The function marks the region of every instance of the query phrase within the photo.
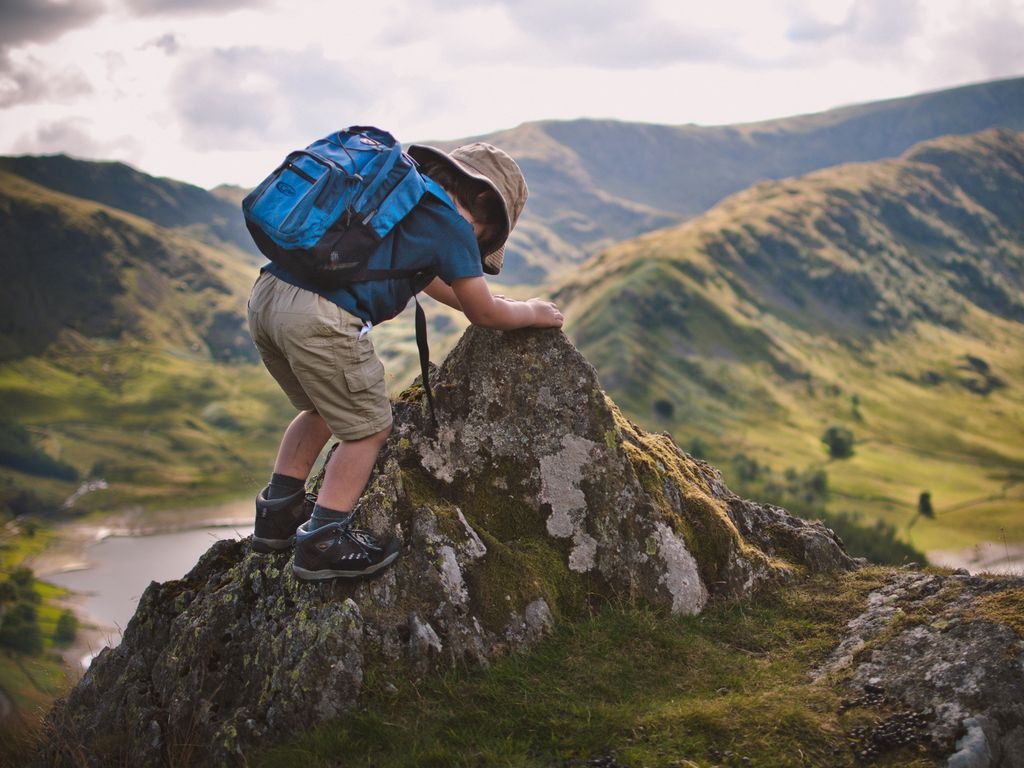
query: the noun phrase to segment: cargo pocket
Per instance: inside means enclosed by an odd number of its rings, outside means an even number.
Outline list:
[[[382,382],[384,378],[384,364],[375,356],[371,359],[345,370],[344,375],[348,389],[353,393],[365,391]]]

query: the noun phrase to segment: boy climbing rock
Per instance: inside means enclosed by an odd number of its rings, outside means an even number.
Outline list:
[[[539,299],[515,301],[491,294],[483,273],[497,274],[502,264],[505,245],[529,194],[521,169],[509,155],[492,145],[478,142],[460,147],[448,154],[434,147],[413,144],[408,150],[427,179],[427,194],[374,249],[368,267],[417,272],[416,276],[356,282],[333,290],[322,290],[273,263],[264,266],[249,299],[249,328],[264,363],[299,413],[284,432],[269,484],[257,495],[253,549],[258,552],[282,551],[295,543],[294,574],[305,581],[358,576],[379,572],[397,558],[401,544],[395,537],[377,535],[354,527],[360,497],[392,426],[391,406],[386,391],[383,366],[368,335],[371,328],[401,313],[411,297],[420,291],[464,313],[472,324],[503,330],[531,327],[560,327],[564,319],[555,304]],[[304,485],[315,460],[332,434],[340,441],[327,465],[318,497],[307,496]]]

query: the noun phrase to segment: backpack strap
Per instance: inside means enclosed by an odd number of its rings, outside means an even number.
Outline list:
[[[416,306],[415,326],[416,332],[416,340],[418,349],[421,372],[421,378],[427,401],[432,426],[436,430],[438,424],[435,411],[433,395],[429,380],[429,349],[427,337],[427,328],[425,314],[417,296],[414,295]]]

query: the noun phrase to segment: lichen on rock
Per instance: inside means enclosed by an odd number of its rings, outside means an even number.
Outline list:
[[[852,691],[871,690],[886,694],[893,705],[914,709],[926,720],[925,735],[937,754],[949,755],[948,765],[960,768],[988,766],[1024,767],[1024,639],[1014,627],[1017,616],[987,614],[977,607],[1006,603],[1022,592],[1022,578],[971,576],[965,572],[948,576],[906,570],[894,572],[883,586],[869,595],[865,611],[848,623],[848,631],[817,675],[839,680]]]
[[[398,534],[406,545],[399,560],[373,580],[304,584],[293,579],[289,554],[252,555],[246,542],[216,543],[186,578],[149,587],[118,648],[103,651],[80,683],[50,717],[50,725],[94,763],[123,762],[139,766],[173,763],[241,764],[246,750],[337,715],[358,703],[364,671],[415,676],[466,664],[478,666],[540,640],[557,622],[583,615],[599,600],[639,601],[671,613],[697,614],[710,599],[748,596],[761,584],[802,572],[838,571],[854,567],[834,533],[777,509],[736,498],[713,468],[681,452],[667,436],[648,434],[627,420],[601,390],[596,372],[559,331],[494,332],[470,328],[433,377],[439,428],[432,428],[419,386],[406,391],[395,403],[395,427],[363,499],[361,527]],[[54,747],[39,757],[47,765],[77,760]]]

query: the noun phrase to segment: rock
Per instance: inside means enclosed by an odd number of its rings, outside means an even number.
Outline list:
[[[742,500],[726,489],[717,470],[682,453],[667,436],[646,433],[628,421],[602,392],[594,370],[559,331],[500,333],[471,328],[433,377],[439,428],[431,428],[419,386],[409,389],[395,403],[395,428],[363,500],[361,527],[398,534],[406,544],[399,560],[372,581],[300,583],[291,574],[290,554],[252,555],[246,542],[218,542],[182,580],[149,586],[117,649],[104,651],[49,721],[59,744],[75,746],[67,755],[54,745],[40,755],[40,764],[111,764],[243,764],[245,750],[299,731],[356,705],[368,664],[383,686],[393,679],[469,664],[478,666],[538,641],[561,620],[586,614],[593,599],[635,600],[679,614],[700,613],[710,596],[731,598],[749,595],[762,584],[801,572],[835,571],[855,567],[832,532],[773,507]]]
[[[956,752],[948,759],[947,768],[989,768],[992,764],[992,758],[985,731],[986,719],[982,717],[972,717],[966,719],[963,724],[966,732],[956,743]]]
[[[841,677],[852,690],[884,693],[887,704],[905,706],[926,714],[925,734],[939,754],[949,755],[949,767],[1002,766],[1024,768],[1024,641],[999,615],[984,608],[1010,598],[1017,602],[1024,591],[1024,578],[947,576],[902,570],[893,572],[886,584],[869,595],[867,610],[848,624],[848,631],[819,673],[819,679],[830,675]],[[853,706],[863,703],[863,696],[848,703]]]

